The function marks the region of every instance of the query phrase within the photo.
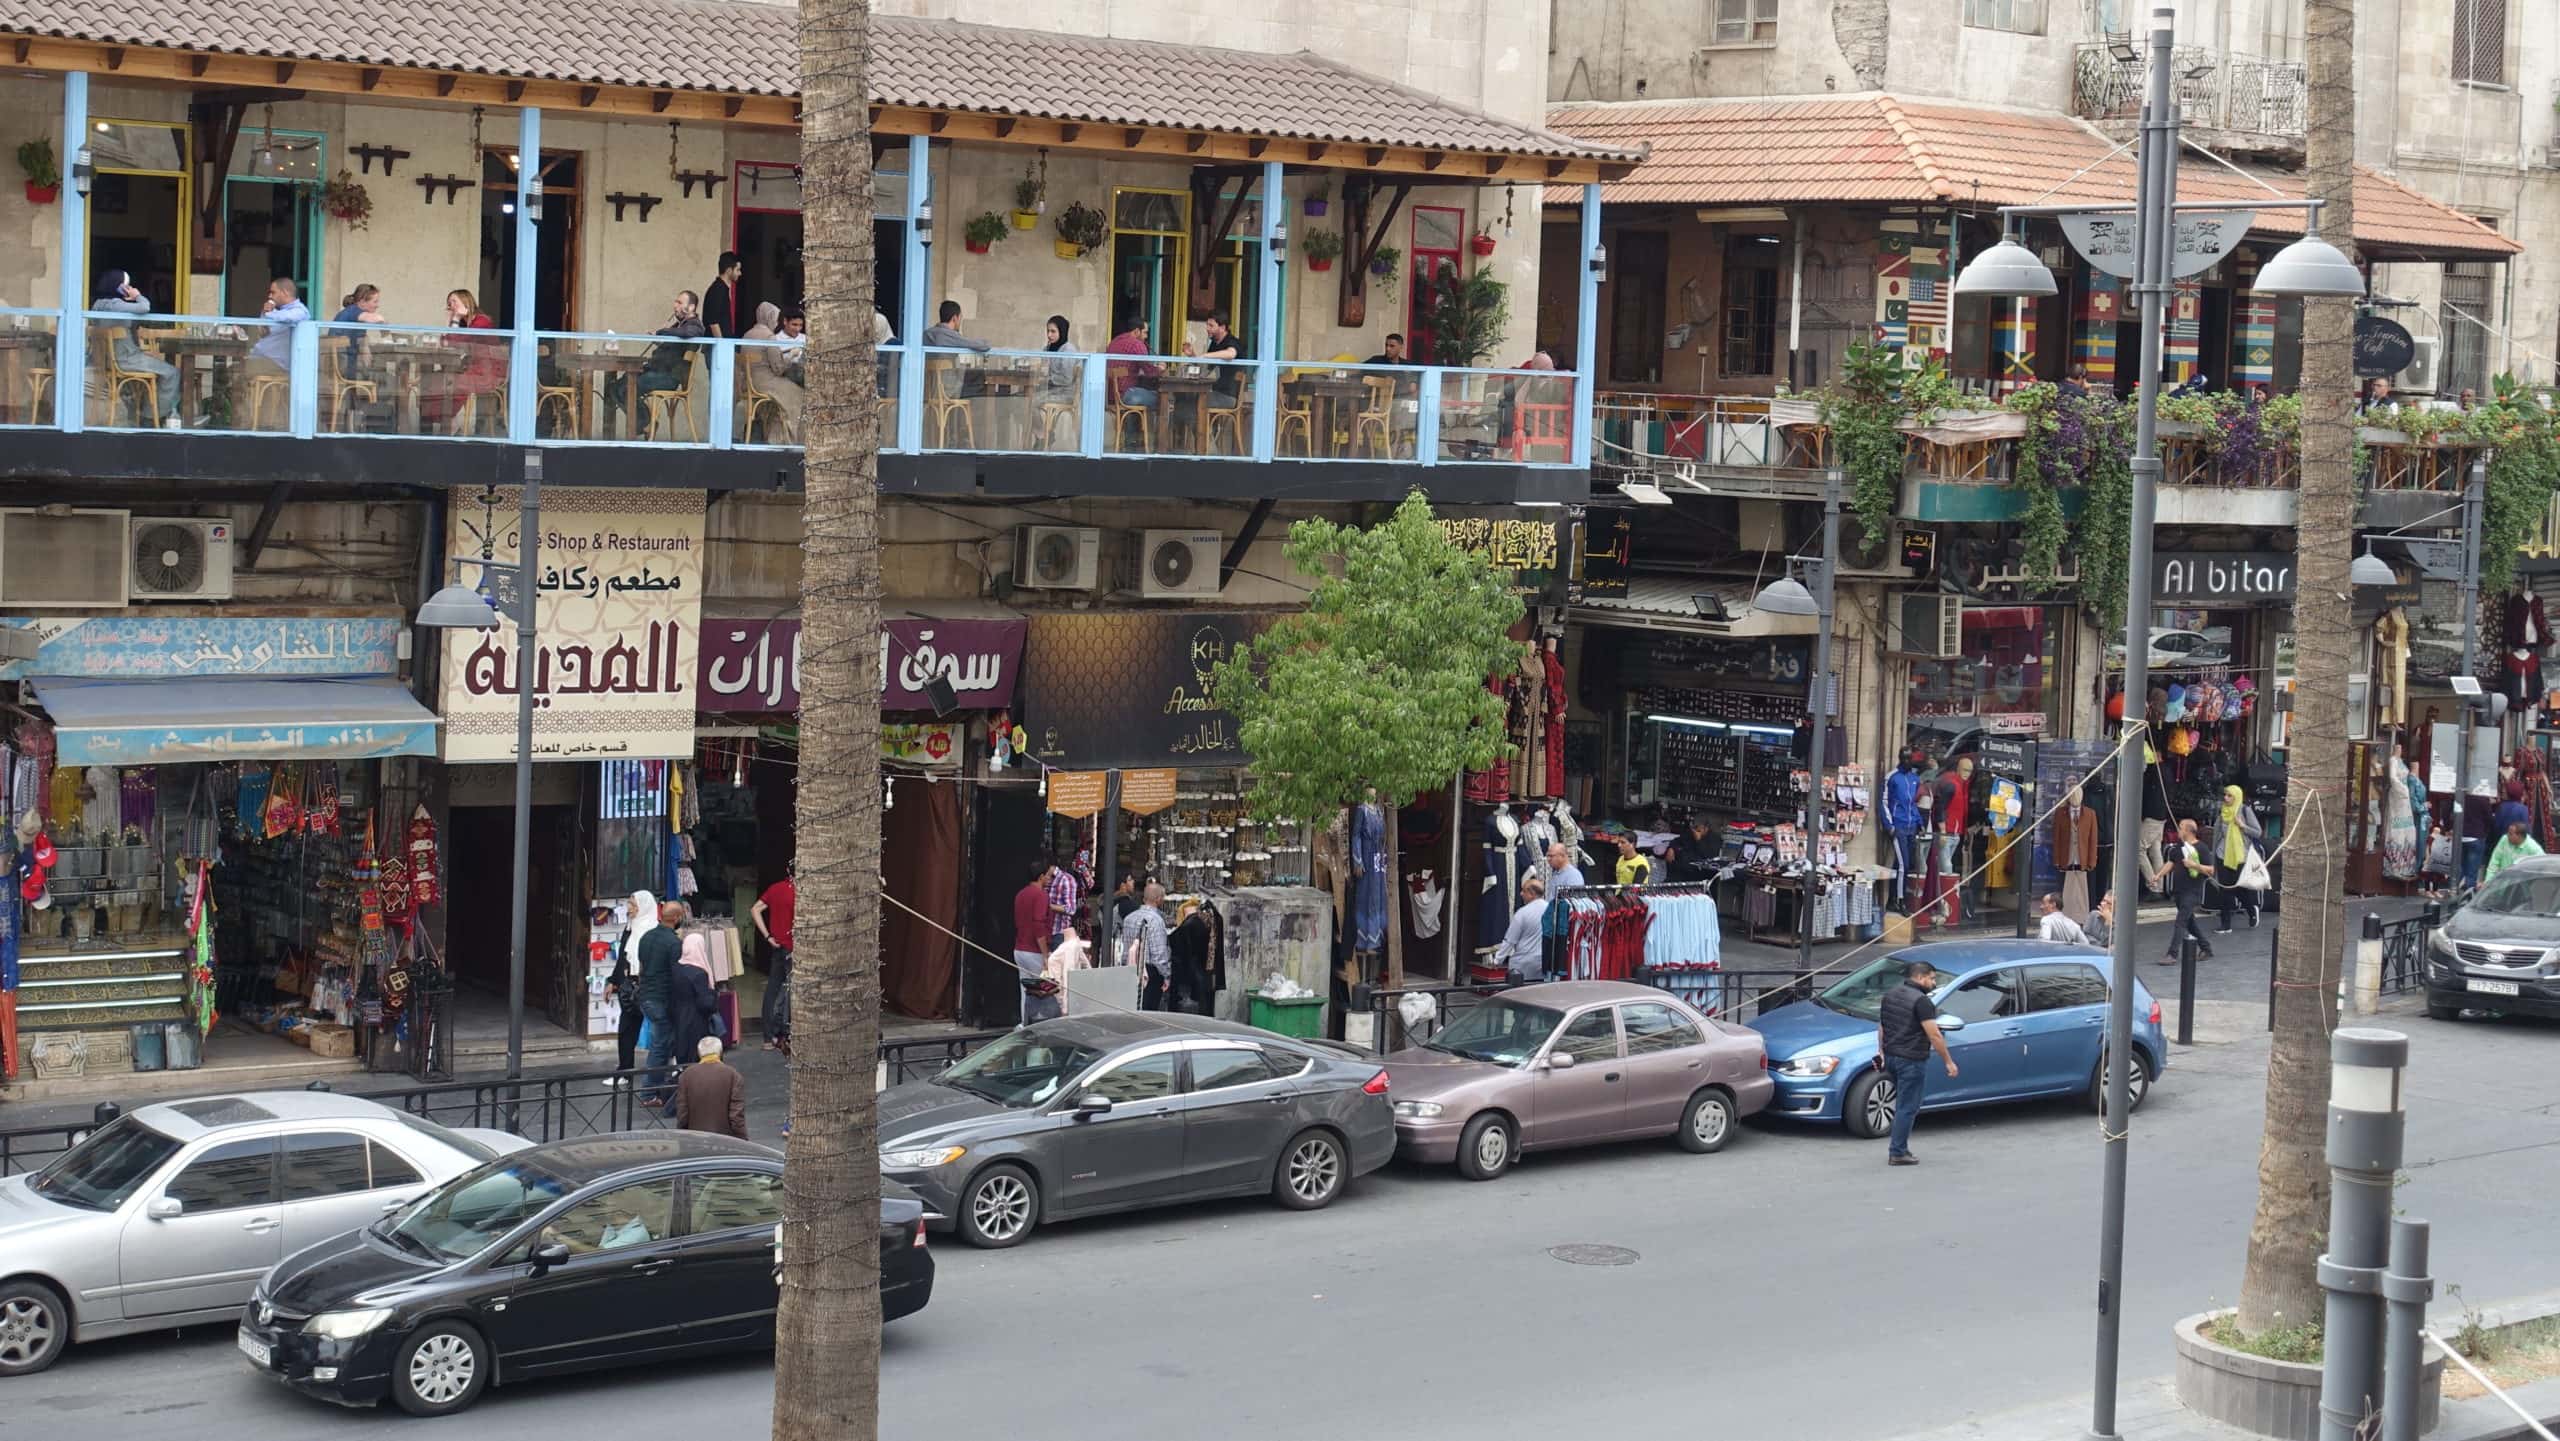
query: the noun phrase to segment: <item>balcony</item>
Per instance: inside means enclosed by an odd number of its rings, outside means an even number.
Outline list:
[[[209,481],[471,485],[513,477],[512,448],[542,447],[554,482],[737,490],[797,488],[806,392],[804,342],[304,322],[287,328],[243,318],[68,312],[0,308],[0,430],[10,434],[14,475],[33,478],[142,477]],[[1176,498],[1376,499],[1417,486],[1451,502],[1581,501],[1588,489],[1579,443],[1586,413],[1570,373],[993,350],[984,352],[894,345],[878,350],[879,481],[883,491],[934,494],[1096,494]]]
[[[1594,406],[1593,472],[1603,486],[1632,480],[1683,489],[1690,483],[1707,485],[1720,495],[1819,501],[1831,451],[1816,401],[1789,397],[1684,395],[1649,392],[1602,392]]]
[[[2214,148],[2259,153],[2297,154],[2302,150],[2307,120],[2307,74],[2303,62],[2217,52],[2201,47],[2176,47],[2173,58],[2184,122],[2195,139]],[[2119,140],[2132,137],[2147,90],[2147,55],[2129,36],[2113,34],[2105,40],[2081,43],[2076,49],[2072,111]]]

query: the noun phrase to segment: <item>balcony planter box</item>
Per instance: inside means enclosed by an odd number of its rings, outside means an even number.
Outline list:
[[[24,189],[27,200],[32,204],[40,206],[51,205],[57,201],[60,188],[59,184],[41,185],[31,179],[24,183]]]
[[[1321,218],[1327,215],[1329,207],[1329,201],[1327,197],[1319,195],[1310,195],[1303,202],[1303,213],[1310,218]]]
[[[1053,251],[1058,258],[1072,261],[1082,259],[1087,252],[1085,248],[1073,242],[1061,239],[1053,241]]]

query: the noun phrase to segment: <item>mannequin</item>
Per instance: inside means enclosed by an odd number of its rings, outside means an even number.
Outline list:
[[[2062,878],[2062,910],[2076,923],[2085,924],[2090,910],[2090,872],[2097,858],[2097,813],[2086,805],[2083,789],[2076,784],[2067,791],[2063,805],[2055,814],[2052,826],[2051,847],[2053,861]]]
[[[2519,585],[2512,588],[2502,608],[2502,642],[2504,649],[2504,665],[2498,687],[2516,707],[2531,707],[2543,697],[2541,670],[2542,656],[2551,639],[2542,599]]]
[[[1942,769],[1931,786],[1931,816],[1935,827],[1929,879],[1927,885],[1928,920],[1951,928],[1960,922],[1959,890],[1964,871],[1965,838],[1972,819],[1973,757],[1966,754]]]
[[[1388,911],[1386,898],[1385,815],[1374,787],[1365,789],[1363,801],[1354,809],[1349,828],[1353,884],[1351,906],[1354,951],[1372,954],[1384,948]]]
[[[1528,874],[1532,862],[1521,826],[1508,804],[1500,804],[1487,817],[1483,846],[1485,873],[1479,897],[1479,920],[1475,950],[1480,961],[1498,948],[1508,929],[1512,912],[1517,906],[1521,879]]]
[[[1885,832],[1893,853],[1895,868],[1895,902],[1906,914],[1909,910],[1918,840],[1927,817],[1921,804],[1920,771],[1924,760],[1918,750],[1907,750],[1884,787]]]

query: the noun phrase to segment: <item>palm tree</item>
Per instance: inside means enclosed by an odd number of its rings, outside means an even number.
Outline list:
[[[2351,467],[2353,301],[2306,300],[2303,327],[2301,470],[2295,615],[2297,670],[2288,748],[2288,834],[2297,836],[2283,866],[2283,926],[2278,947],[2276,1017],[2268,1068],[2257,1203],[2249,1238],[2238,1316],[2241,1331],[2251,1334],[2317,1320],[2323,1305],[2315,1271],[2327,1225],[2329,1178],[2324,1153],[2329,1076],[2328,1034],[2334,1025],[2342,933],[2327,921],[2342,914],[2346,744],[2345,713],[2352,629],[2348,572],[2357,480]],[[2351,0],[2309,0],[2306,8],[2309,97],[2306,180],[2308,196],[2323,201],[2318,233],[2353,256],[2354,8]]]
[[[802,695],[796,853],[799,894],[792,994],[794,1062],[772,1433],[776,1441],[876,1441],[878,1414],[878,1208],[875,1075],[879,1021],[879,532],[875,482],[877,447],[867,0],[803,0],[801,12],[806,303],[811,341],[806,368]]]

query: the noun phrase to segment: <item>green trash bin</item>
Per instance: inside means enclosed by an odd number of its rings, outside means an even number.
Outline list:
[[[1256,994],[1250,997],[1249,1022],[1256,1027],[1295,1038],[1316,1038],[1321,1034],[1324,998],[1317,996],[1293,999],[1278,999]]]

